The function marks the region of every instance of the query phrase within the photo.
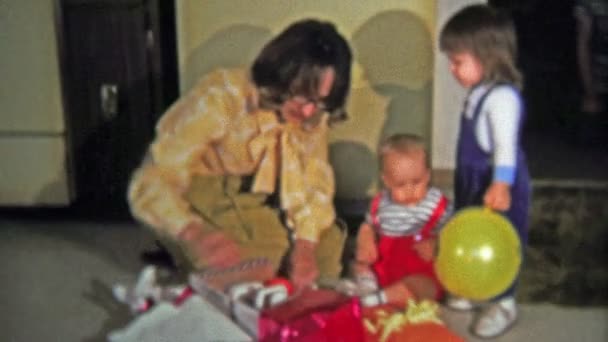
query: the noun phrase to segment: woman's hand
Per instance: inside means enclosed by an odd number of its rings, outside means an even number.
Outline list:
[[[179,233],[178,238],[185,244],[187,252],[196,260],[200,260],[205,265],[216,268],[222,268],[236,265],[240,260],[240,250],[236,242],[221,231],[205,231],[204,227],[200,223],[194,222],[189,224]]]
[[[315,252],[316,248],[316,244],[310,241],[301,239],[296,239],[291,255],[290,266],[291,264],[290,275],[290,279],[296,292],[300,291],[312,285],[319,275],[319,271],[317,265]]]
[[[509,209],[511,205],[510,185],[506,183],[502,182],[494,181],[490,186],[486,192],[484,196],[484,204],[485,206],[497,211],[505,211]]]

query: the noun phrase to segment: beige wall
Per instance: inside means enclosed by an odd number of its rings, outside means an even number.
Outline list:
[[[0,2],[0,74],[2,78],[0,85],[0,165],[0,205],[26,205],[67,204],[70,200],[67,180],[65,134],[53,10],[53,1],[47,0],[41,1],[4,0]]]
[[[457,133],[458,115],[464,92],[451,78],[444,55],[436,53],[436,32],[448,16],[463,5],[481,1],[463,0],[385,0],[381,1],[345,0],[178,0],[177,5],[179,64],[183,89],[187,89],[199,75],[218,65],[244,65],[249,63],[268,39],[292,21],[306,17],[316,17],[333,21],[350,42],[356,57],[349,108],[351,119],[332,131],[332,160],[336,168],[339,196],[345,198],[360,198],[373,190],[377,176],[374,149],[380,138],[397,130],[423,134],[432,144],[432,158],[435,169],[450,171],[454,165],[453,151]],[[65,133],[53,15],[53,1],[2,0],[0,4],[0,72],[4,80],[0,84],[0,168],[0,204],[30,205],[67,203],[69,195],[67,183]]]
[[[419,133],[431,141],[431,124],[433,77],[433,41],[436,12],[435,2],[426,0],[388,0],[380,1],[358,0],[302,0],[296,1],[274,0],[187,0],[177,1],[178,51],[182,91],[188,89],[197,77],[217,66],[248,65],[265,42],[290,23],[301,18],[314,17],[334,22],[339,30],[350,42],[355,58],[352,89],[349,104],[350,121],[336,127],[332,132],[331,158],[335,169],[338,188],[337,196],[343,198],[362,198],[374,191],[377,179],[375,150],[379,140],[386,135],[397,132]]]
[[[0,168],[1,179],[0,180],[0,205],[25,206],[67,205],[70,200],[70,193],[65,166],[66,150],[65,140],[61,137],[17,136],[0,137],[0,157],[2,161]]]

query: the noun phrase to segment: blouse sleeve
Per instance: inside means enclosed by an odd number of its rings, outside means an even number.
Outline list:
[[[193,213],[184,195],[194,171],[202,167],[202,157],[211,142],[220,139],[226,132],[227,119],[226,108],[229,101],[229,93],[214,85],[214,77],[208,77],[175,103],[162,117],[156,127],[156,136],[149,149],[146,159],[133,175],[128,192],[128,199],[132,213],[138,219],[149,225],[158,232],[174,237],[189,223],[200,222],[200,218]]]

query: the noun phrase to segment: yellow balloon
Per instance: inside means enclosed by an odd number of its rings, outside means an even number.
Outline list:
[[[504,292],[513,282],[519,271],[521,263],[521,250],[519,238],[516,231],[508,220],[501,215],[480,207],[471,207],[457,212],[451,220],[447,222],[439,236],[439,251],[435,264],[436,273],[443,286],[452,294],[474,300],[487,300]]]

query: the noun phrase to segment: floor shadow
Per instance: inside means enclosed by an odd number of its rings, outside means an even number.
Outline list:
[[[102,308],[107,314],[108,319],[104,321],[102,327],[99,332],[82,340],[84,342],[98,342],[107,341],[107,336],[109,332],[124,327],[133,317],[127,306],[116,301],[113,295],[111,287],[107,285],[99,279],[92,279],[90,283],[90,287],[82,293],[83,298],[89,303]]]

